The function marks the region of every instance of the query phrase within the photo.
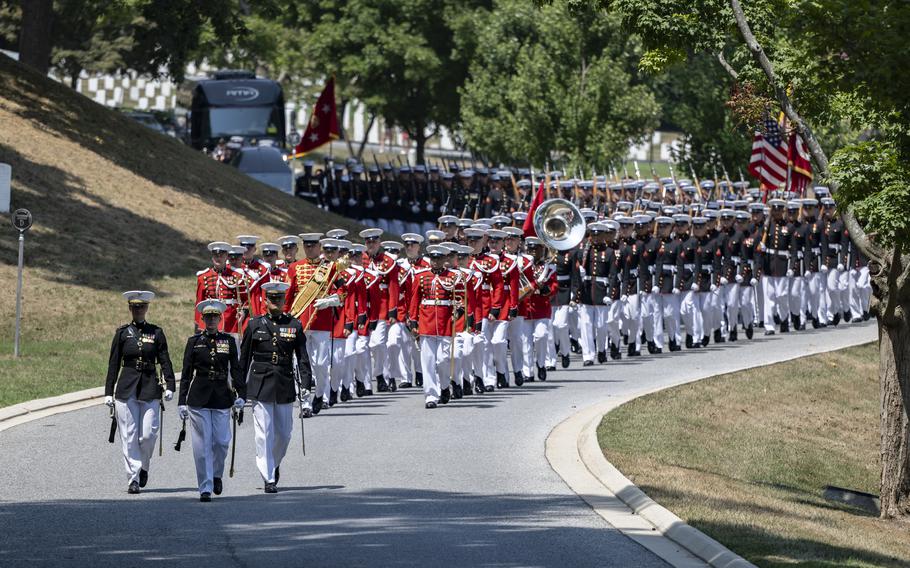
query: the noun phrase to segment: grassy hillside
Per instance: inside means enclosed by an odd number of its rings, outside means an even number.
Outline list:
[[[36,221],[27,237],[23,308],[23,359],[15,362],[11,356],[14,325],[17,236],[6,218],[0,226],[0,287],[7,292],[0,294],[0,406],[23,400],[101,384],[112,330],[129,316],[119,292],[139,288],[155,290],[160,299],[150,309],[149,320],[164,326],[174,347],[173,360],[180,362],[183,339],[191,333],[195,272],[208,265],[207,242],[232,239],[236,234],[253,233],[271,240],[280,235],[338,227],[355,229],[357,225],[261,184],[165,136],[156,133],[0,55],[0,160],[13,166],[12,208],[30,208]]]

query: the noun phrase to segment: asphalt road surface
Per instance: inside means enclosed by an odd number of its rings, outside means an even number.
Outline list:
[[[574,412],[599,400],[876,339],[874,322],[837,328],[755,338],[699,350],[628,359],[584,369],[576,358],[569,369],[550,373],[550,380],[469,397],[426,411],[419,389],[400,390],[342,404],[306,421],[307,457],[302,457],[298,419],[277,494],[266,495],[255,467],[251,419],[239,428],[236,476],[225,479],[225,492],[211,503],[199,503],[189,439],[179,454],[172,449],[179,429],[175,403],[170,403],[164,418],[164,456],[152,459],[149,484],[139,496],[128,495],[118,445],[107,444],[108,412],[102,405],[34,421],[0,433],[0,566],[131,566],[156,562],[163,565],[278,567],[293,566],[651,567],[667,565],[603,521],[548,467],[543,444],[551,429]]]

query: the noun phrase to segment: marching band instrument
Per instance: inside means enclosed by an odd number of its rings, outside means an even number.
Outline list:
[[[585,233],[585,222],[579,209],[569,201],[561,198],[555,198],[544,201],[534,213],[533,224],[536,234],[547,247],[560,251],[567,250],[575,247],[583,240]]]

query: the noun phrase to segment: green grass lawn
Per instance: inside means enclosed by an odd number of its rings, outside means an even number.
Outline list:
[[[755,564],[772,567],[910,566],[910,525],[883,521],[869,513],[822,499],[823,487],[833,485],[877,494],[879,481],[877,345],[870,344],[683,385],[633,401],[606,415],[597,432],[606,457],[657,502]]]

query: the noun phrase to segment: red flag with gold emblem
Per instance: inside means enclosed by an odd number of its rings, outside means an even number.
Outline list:
[[[540,185],[534,195],[526,218],[523,225],[523,232],[525,237],[537,237],[533,222],[536,211],[544,199],[545,190],[543,181],[541,181]]]
[[[295,157],[299,157],[312,151],[333,140],[338,139],[340,135],[334,90],[335,92],[334,76],[326,84],[315,105],[304,134],[300,142],[295,148]]]

